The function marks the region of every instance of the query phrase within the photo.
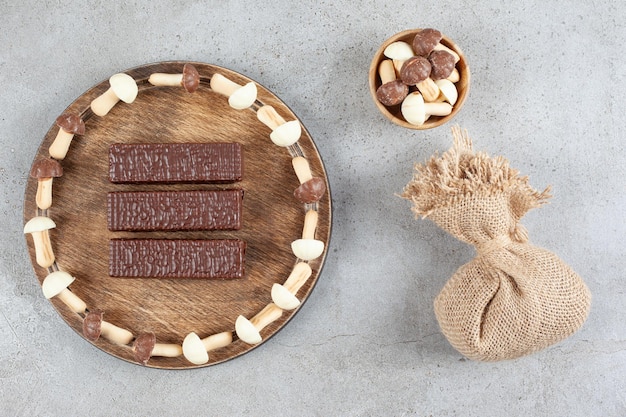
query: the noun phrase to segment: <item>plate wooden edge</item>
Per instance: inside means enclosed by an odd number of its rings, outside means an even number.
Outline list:
[[[149,361],[147,367],[166,369],[188,369],[205,367],[221,363],[235,358],[261,346],[289,323],[307,301],[320,276],[329,248],[332,225],[332,202],[330,186],[324,165],[318,150],[304,124],[300,120],[303,130],[302,141],[307,149],[306,156],[310,163],[315,166],[316,176],[322,177],[326,183],[326,195],[318,204],[321,215],[316,238],[325,242],[324,253],[311,263],[314,272],[307,282],[307,289],[300,297],[301,305],[294,310],[284,312],[280,319],[268,326],[261,343],[254,345],[249,345],[235,338],[231,346],[240,345],[227,355],[211,355],[212,359],[206,364],[198,365],[192,364],[181,357],[174,363],[168,358],[164,361]],[[253,81],[264,99],[263,104],[270,104],[287,119],[299,119],[290,108],[269,90],[254,80],[227,68],[195,61],[166,61],[143,65],[122,71],[130,75],[140,84],[145,84],[150,74],[154,72],[174,72],[187,62],[196,66],[203,77],[218,72],[241,85]],[[108,80],[104,80],[89,89],[70,104],[63,112],[76,112],[84,115],[89,112],[89,103],[108,88]],[[53,306],[66,323],[84,339],[82,332],[82,316],[71,311],[58,299],[54,298],[50,300]],[[128,346],[116,346],[107,341],[101,341],[89,342],[101,350],[117,358],[136,364]],[[37,181],[29,176],[24,194],[24,204],[23,215],[25,223],[37,213],[34,199]],[[39,158],[48,157],[47,150],[59,128],[53,123],[40,145],[32,162]],[[40,285],[51,270],[36,265],[34,247],[30,238],[25,236],[34,271]]]

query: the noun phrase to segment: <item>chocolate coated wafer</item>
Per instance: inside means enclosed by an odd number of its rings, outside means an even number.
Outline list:
[[[113,277],[194,278],[225,279],[235,279],[244,277],[245,271],[245,258],[246,242],[237,239],[217,240],[151,239],[114,239],[109,241],[109,275]]]
[[[110,145],[109,152],[109,178],[112,183],[208,183],[213,182],[220,183],[240,181],[243,176],[243,156],[241,144],[237,143],[149,143],[145,144],[119,143]]]
[[[110,192],[107,196],[107,213],[108,229],[112,231],[177,231],[212,230],[236,230],[241,229],[243,200],[243,190],[237,189],[224,190],[163,191],[117,192]]]

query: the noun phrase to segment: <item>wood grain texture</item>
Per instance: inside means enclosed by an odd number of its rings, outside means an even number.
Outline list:
[[[107,79],[87,91],[71,104],[65,112],[81,113],[86,123],[86,134],[74,138],[67,156],[63,161],[64,176],[54,180],[53,203],[48,213],[58,226],[49,233],[58,267],[77,277],[70,289],[86,302],[89,309],[99,309],[105,312],[104,319],[137,335],[148,330],[156,333],[158,343],[180,343],[189,332],[196,332],[201,338],[225,331],[233,331],[238,314],[250,318],[271,302],[270,290],[273,283],[284,283],[296,262],[289,245],[301,236],[305,212],[303,204],[294,199],[293,190],[300,185],[291,165],[291,157],[287,149],[275,146],[269,138],[270,129],[257,120],[254,107],[240,111],[229,108],[226,97],[211,91],[208,80],[217,72],[242,85],[252,80],[235,72],[212,65],[194,62],[202,78],[200,88],[192,95],[180,87],[154,87],[147,83],[148,76],[154,72],[175,73],[182,71],[184,62],[162,62],[124,71],[137,81],[141,91],[133,104],[119,103],[104,117],[94,116],[89,109],[90,102],[109,87]],[[208,185],[188,184],[164,185],[112,184],[108,178],[108,150],[111,143],[160,143],[239,142],[244,148],[244,179],[237,185],[245,190],[242,229],[237,231],[183,232],[111,232],[107,230],[106,193],[113,191],[224,189],[232,185]],[[114,238],[242,239],[247,242],[245,278],[233,281],[131,279],[115,279],[108,276],[108,241]],[[318,203],[319,219],[316,237],[327,244],[321,257],[309,262],[314,273],[296,295],[303,301],[307,299],[320,275],[331,233],[331,197],[325,170],[315,145],[308,132],[304,129],[298,145],[310,164],[313,175],[326,180],[327,192]],[[259,346],[246,344],[235,336],[232,344],[209,353],[210,359],[206,365],[193,365],[184,358],[152,357],[146,366],[171,369],[193,368],[211,365],[234,358]],[[295,114],[274,94],[258,84],[258,105],[270,104],[287,120],[296,119]],[[64,320],[82,337],[82,316],[71,312],[59,299],[51,299],[52,303]],[[113,356],[135,363],[130,346],[117,346],[101,338],[93,344]],[[37,180],[30,177],[25,191],[24,223],[38,213],[35,203]],[[281,317],[261,332],[264,342],[283,327],[297,310],[284,312]],[[48,157],[48,149],[59,129],[53,124],[41,143],[35,159]],[[26,236],[35,273],[40,284],[50,271],[36,265],[32,239]]]

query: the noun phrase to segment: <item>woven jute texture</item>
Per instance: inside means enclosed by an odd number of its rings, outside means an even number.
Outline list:
[[[412,211],[418,216],[428,218],[457,238],[476,247],[476,258],[460,267],[446,283],[434,302],[435,314],[442,331],[453,347],[470,359],[486,361],[513,359],[542,349],[560,341],[577,331],[586,320],[590,307],[591,295],[583,280],[554,253],[528,243],[528,233],[519,222],[526,212],[545,203],[550,196],[549,189],[539,192],[529,186],[527,177],[520,176],[503,157],[489,157],[486,153],[474,152],[466,131],[453,127],[454,144],[452,148],[440,156],[434,155],[424,164],[416,164],[413,178],[406,186],[401,196],[412,201]]]

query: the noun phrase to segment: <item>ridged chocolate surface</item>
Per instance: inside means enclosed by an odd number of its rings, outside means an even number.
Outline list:
[[[109,241],[109,276],[114,277],[121,277],[186,278],[236,279],[244,277],[244,257],[247,244],[243,241],[234,239],[221,240],[145,239],[114,239]]]
[[[152,143],[144,144],[117,143],[111,145],[109,151],[109,178],[112,183],[171,183],[228,182],[241,181],[243,174],[242,146],[238,143],[224,143]]]
[[[183,231],[206,230],[237,230],[241,228],[243,200],[243,190],[237,189],[227,190],[165,191],[111,192],[107,194],[107,213],[108,229],[112,231]]]

